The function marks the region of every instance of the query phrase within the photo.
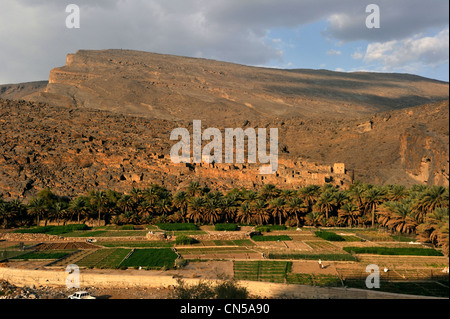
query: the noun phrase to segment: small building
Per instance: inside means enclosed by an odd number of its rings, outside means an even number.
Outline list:
[[[343,163],[335,163],[333,167],[333,170],[334,174],[344,174],[346,173],[345,164]]]

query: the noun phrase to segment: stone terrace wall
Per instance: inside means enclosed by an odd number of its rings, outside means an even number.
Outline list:
[[[429,297],[402,295],[356,289],[314,287],[310,286],[290,285],[262,282],[240,281],[240,285],[246,287],[251,294],[264,298],[280,298],[284,297],[302,299],[436,299]],[[99,274],[85,273],[81,272],[80,277],[81,290],[85,287],[110,288],[155,288],[168,287],[176,285],[176,279],[171,276],[133,275],[124,273],[123,275],[113,274]],[[5,280],[12,284],[20,287],[24,287],[33,285],[37,286],[64,287],[66,284],[67,274],[63,271],[27,270],[0,267],[0,280]],[[187,284],[197,284],[201,279],[184,279]]]

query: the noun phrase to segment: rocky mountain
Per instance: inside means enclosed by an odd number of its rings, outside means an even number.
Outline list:
[[[81,108],[92,108],[117,112],[123,114],[171,120],[202,120],[212,125],[241,125],[247,120],[265,120],[277,118],[345,118],[410,107],[448,99],[448,83],[441,82],[411,75],[370,73],[342,73],[323,70],[285,70],[251,67],[216,61],[123,50],[105,50],[101,51],[79,51],[75,54],[68,54],[66,66],[51,70],[47,87],[36,94],[27,97],[39,102]]]
[[[48,81],[0,86],[0,196],[6,198],[29,197],[42,188],[49,187],[61,195],[75,196],[96,189],[112,189],[127,193],[132,187],[145,188],[155,182],[173,190],[181,189],[192,180],[198,180],[214,189],[224,190],[236,187],[256,188],[270,182],[281,188],[298,188],[305,185],[330,183],[346,187],[354,180],[377,184],[411,184],[449,185],[449,117],[448,84],[411,75],[395,74],[343,73],[307,70],[279,70],[249,67],[215,61],[160,55],[133,51],[109,50],[104,51],[81,51],[68,57],[67,66],[52,70]],[[173,164],[169,157],[170,150],[175,141],[170,141],[170,132],[179,126],[192,130],[193,119],[202,120],[203,127],[216,127],[223,131],[227,127],[278,128],[280,165],[276,175],[261,176],[256,164]]]

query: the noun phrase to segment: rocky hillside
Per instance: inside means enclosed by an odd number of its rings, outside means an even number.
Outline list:
[[[248,165],[207,165],[173,164],[169,157],[170,149],[174,142],[169,139],[172,129],[189,123],[129,116],[106,111],[53,106],[41,103],[0,100],[0,196],[6,198],[29,197],[39,190],[50,186],[57,194],[73,196],[86,193],[93,189],[112,189],[127,193],[132,187],[145,188],[155,182],[173,190],[181,189],[193,180],[198,180],[214,189],[223,190],[238,187],[257,188],[266,183],[272,183],[281,188],[297,188],[309,184],[323,184],[327,182],[345,186],[351,182],[351,175],[339,175],[332,171],[333,163],[344,163],[349,172],[355,171],[355,179],[370,183],[396,183],[410,185],[417,183],[448,185],[449,165],[448,127],[449,113],[449,101],[407,109],[382,113],[358,119],[334,121],[293,119],[288,120],[258,123],[253,121],[248,125],[278,127],[280,138],[280,163],[277,175],[259,176],[259,167]]]
[[[448,83],[405,74],[357,73],[343,73],[320,70],[282,70],[251,67],[215,61],[124,50],[106,50],[102,51],[79,51],[75,54],[68,54],[66,66],[51,70],[48,87],[27,98],[55,105],[101,109],[126,114],[173,120],[202,120],[213,125],[241,125],[247,120],[261,120],[296,117],[309,118],[315,117],[333,119],[366,115],[381,111],[406,108],[448,99]]]
[[[29,197],[42,188],[49,187],[61,195],[79,195],[94,189],[112,189],[126,193],[133,187],[144,188],[155,182],[177,191],[192,180],[199,180],[214,189],[222,190],[238,187],[256,188],[270,182],[281,188],[297,188],[305,185],[331,183],[345,187],[354,179],[373,184],[411,184],[449,185],[449,117],[448,84],[411,75],[395,74],[343,73],[307,70],[279,70],[249,67],[208,60],[178,57],[131,51],[108,50],[104,51],[80,51],[68,57],[66,66],[51,71],[49,81],[0,86],[0,195],[6,198]],[[193,119],[202,121],[203,127],[266,128],[279,128],[280,169],[272,176],[260,176],[257,167],[250,165],[209,165],[173,164],[169,157],[171,147],[170,134],[173,128],[182,127],[192,130]],[[336,163],[345,163],[346,173],[340,174],[332,169]]]

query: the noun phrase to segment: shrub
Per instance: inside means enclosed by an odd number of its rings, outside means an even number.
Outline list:
[[[239,229],[239,227],[235,224],[216,224],[215,226],[215,230],[218,231],[238,231]]]
[[[332,232],[320,231],[316,231],[315,234],[316,236],[326,240],[329,241],[345,241],[345,239],[341,236]]]
[[[124,225],[119,229],[124,230],[134,230],[134,226],[132,225]]]
[[[212,283],[213,282],[200,281],[198,284],[189,286],[185,284],[184,280],[178,279],[177,281],[177,285],[170,294],[170,298],[175,299],[191,300],[194,299],[249,299],[249,294],[248,290],[244,287],[240,287],[234,280],[227,280],[222,282]]]
[[[176,241],[175,240],[176,245],[191,245],[199,242],[195,239],[191,237],[184,235],[179,235],[181,236],[177,236]]]
[[[188,263],[188,261],[183,258],[179,258],[175,260],[175,267],[178,268],[184,268]]]

